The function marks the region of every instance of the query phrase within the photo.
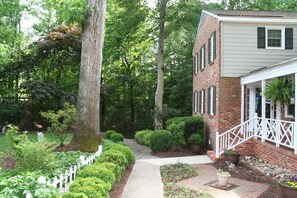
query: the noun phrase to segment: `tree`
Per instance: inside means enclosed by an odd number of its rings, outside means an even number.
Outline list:
[[[106,10],[106,0],[87,0],[88,4],[90,7],[90,13],[85,22],[82,33],[82,47],[81,60],[79,84],[77,107],[77,115],[76,126],[72,142],[78,149],[88,151],[95,151],[101,142],[101,139],[98,133],[100,130],[99,114],[100,94],[101,68],[102,66],[104,34]]]
[[[157,69],[158,73],[157,82],[157,87],[155,95],[155,129],[162,129],[163,127],[162,118],[163,108],[163,104],[164,84],[164,50],[165,30],[165,21],[167,2],[168,4],[169,0],[159,0],[159,7],[160,5],[159,12],[159,32],[158,43],[157,64]]]

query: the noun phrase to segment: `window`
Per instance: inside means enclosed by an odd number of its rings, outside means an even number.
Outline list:
[[[216,87],[214,86],[210,87],[208,89],[208,113],[211,115],[215,115],[216,113]]]
[[[267,44],[266,48],[279,48],[283,49],[284,47],[284,28],[276,28],[270,27],[272,28],[266,28],[266,39],[267,37],[266,44]]]
[[[199,112],[199,94],[196,90],[194,93],[194,112],[197,112],[195,113]]]
[[[194,57],[194,74],[197,74],[199,70],[198,63],[198,53],[196,53]]]
[[[201,104],[201,113],[205,113],[205,90],[202,90],[200,95],[201,99],[200,98]]]
[[[258,27],[257,32],[258,30],[258,48],[267,49],[293,49],[293,28],[287,28],[276,26],[270,26],[266,27]]]
[[[290,102],[289,104],[285,104],[285,117],[292,118],[294,118],[295,114],[295,95],[294,93],[291,97]],[[293,86],[295,84],[295,80],[294,75],[288,75],[287,77],[286,75],[286,79],[291,82],[292,82]]]
[[[200,60],[201,72],[205,67],[205,43],[200,50]]]
[[[212,63],[216,58],[216,31],[214,31],[211,36],[208,40],[208,63]]]

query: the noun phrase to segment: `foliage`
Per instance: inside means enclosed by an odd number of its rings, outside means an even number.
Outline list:
[[[204,132],[204,123],[203,118],[198,116],[194,117],[190,116],[185,116],[187,117],[177,117],[170,119],[166,121],[166,127],[169,131],[169,127],[173,132],[173,133],[177,133],[179,135],[173,135],[179,137],[181,132],[182,127],[185,140],[189,140],[188,139],[192,134],[197,133],[201,133],[201,134],[203,138]]]
[[[230,150],[225,150],[224,153],[224,155],[231,155],[238,154],[238,152]]]
[[[173,123],[166,127],[166,129],[170,131],[172,133],[173,139],[173,145],[178,148],[185,146],[186,144],[184,136],[184,130],[185,122],[175,122],[177,123]]]
[[[5,179],[1,180],[0,183],[0,197],[24,197],[24,196],[28,191],[32,194],[34,198],[45,198],[49,197],[58,198],[59,196],[58,190],[56,189],[43,184],[40,184],[37,182],[36,175],[32,174],[27,174],[29,175],[19,175]]]
[[[98,178],[104,182],[107,183],[111,184],[111,187],[115,182],[115,177],[113,173],[105,167],[104,167],[99,164],[94,164],[96,165],[91,165],[86,167],[82,170],[78,172],[77,176],[81,178],[95,177]]]
[[[192,134],[189,138],[188,141],[190,144],[194,144],[199,145],[203,144],[203,140],[201,134],[197,133],[196,134]]]
[[[124,169],[128,165],[128,161],[123,153],[119,151],[109,150],[108,151],[104,151],[102,155],[100,157],[95,163],[96,164],[105,162],[109,162],[114,163],[118,165]]]
[[[19,128],[16,126],[12,125],[8,125],[7,127],[7,131],[5,135],[8,137],[11,144],[13,148],[17,148],[15,147],[20,143],[26,143],[28,140],[27,135],[26,137],[26,133],[22,134],[19,135]]]
[[[224,176],[231,176],[229,172],[227,171],[221,170],[223,169],[218,169],[217,173]]]
[[[71,184],[70,188],[70,192],[75,193],[81,193],[85,194],[88,198],[97,198],[99,197],[106,198],[108,197],[108,193],[111,188],[111,185],[108,183],[106,183],[98,178],[94,177],[90,177],[86,178],[78,178]]]
[[[63,194],[62,197],[63,198],[89,198],[83,193],[79,193],[67,192]]]
[[[172,148],[173,140],[172,135],[169,131],[163,130],[156,130],[152,135],[150,141],[150,148],[153,152],[160,151],[166,151]]]
[[[150,140],[152,133],[154,133],[154,131],[150,130],[145,130],[141,131],[137,131],[135,135],[135,140],[139,143],[143,145],[149,146]]]
[[[59,136],[60,144],[62,147],[64,144],[64,142],[67,136],[67,134],[71,132],[70,128],[74,125],[76,117],[76,110],[75,106],[68,103],[65,103],[63,109],[56,111],[58,112],[51,111],[45,112],[41,112],[41,116],[45,118],[51,123],[51,127],[48,127],[47,131],[50,132],[55,133]]]
[[[160,171],[161,169],[162,180],[166,182],[178,182],[185,179],[198,175],[197,170],[190,165],[189,164],[181,163],[175,163],[177,164],[165,165],[161,166]]]
[[[116,145],[112,145],[106,149],[108,150],[112,150],[113,152],[113,150],[122,152],[125,156],[128,161],[129,164],[133,162],[134,160],[135,162],[135,157],[131,149],[127,146],[122,145],[118,144],[114,144]]]
[[[2,129],[2,126],[7,125],[5,124],[10,123],[16,125],[20,123],[24,115],[23,108],[23,102],[9,101],[9,100],[7,101],[1,101],[0,104],[0,129]],[[0,92],[2,91],[0,87]]]
[[[123,142],[124,140],[124,136],[122,134],[118,133],[113,133],[112,135],[111,133],[110,139],[114,142]]]
[[[285,179],[280,180],[280,183],[287,186],[296,187],[297,189],[297,176],[295,175],[287,175],[283,178]]]
[[[106,134],[106,138],[109,139],[110,139],[110,136],[115,133],[118,133],[116,131],[112,130],[108,130],[104,133]]]
[[[103,151],[104,151],[109,147],[116,144],[120,144],[120,142],[118,143],[116,143],[108,139],[104,139],[106,140],[103,140],[103,145],[102,143]]]
[[[273,78],[266,87],[264,93],[264,95],[268,98],[270,98],[273,102],[280,101],[287,103],[291,102],[290,101],[290,99],[293,94],[293,89],[292,82],[290,82],[283,78],[279,77],[280,78]]]
[[[106,168],[107,169],[113,172],[115,177],[115,181],[118,182],[120,181],[122,175],[124,170],[119,165],[109,162],[102,162],[104,163],[100,163],[99,165]]]

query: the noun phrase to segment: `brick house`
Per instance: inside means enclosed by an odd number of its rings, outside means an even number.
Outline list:
[[[243,154],[254,155],[265,160],[297,171],[297,126],[294,118],[297,116],[297,108],[295,104],[297,94],[292,95],[290,103],[286,104],[282,102],[273,102],[262,94],[270,80],[277,77],[282,77],[293,83],[296,91],[297,83],[297,31],[297,12],[245,11],[230,11],[222,10],[208,11],[204,10],[201,15],[193,51],[193,116],[203,116],[205,123],[206,137],[217,158],[227,149],[235,149]]]

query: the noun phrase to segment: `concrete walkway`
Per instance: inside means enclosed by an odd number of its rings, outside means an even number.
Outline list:
[[[183,163],[194,164],[200,164],[211,163],[213,162],[209,157],[205,156],[178,157],[176,158],[159,158],[150,154],[150,149],[144,146],[137,144],[134,140],[130,139],[126,139],[125,143],[130,146],[136,157],[136,161],[130,176],[128,180],[121,198],[163,198],[163,184],[161,179],[160,170],[160,166],[166,164],[171,164],[179,162]]]

